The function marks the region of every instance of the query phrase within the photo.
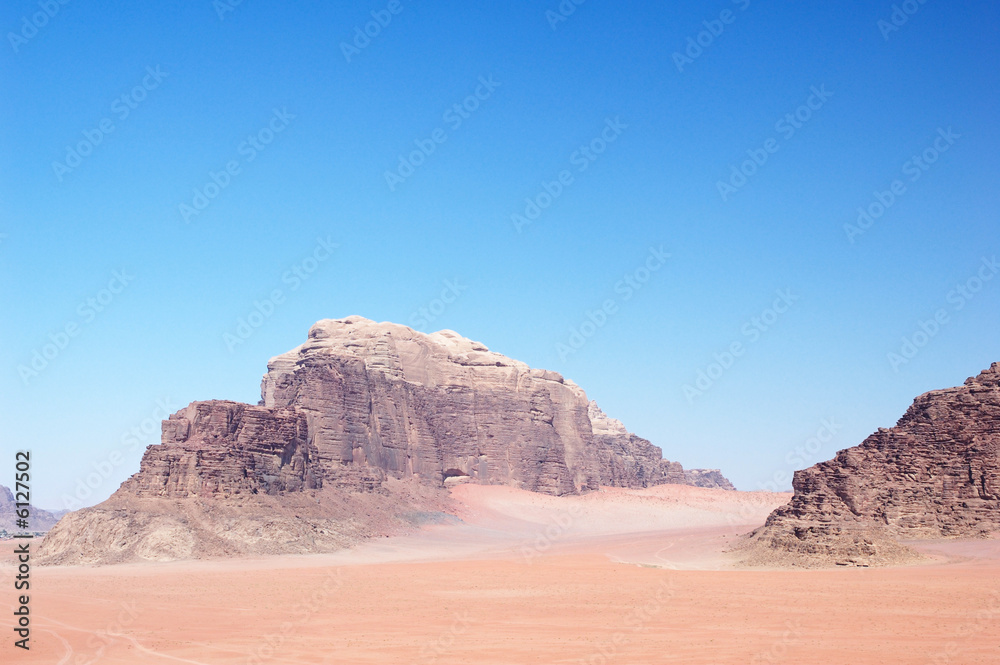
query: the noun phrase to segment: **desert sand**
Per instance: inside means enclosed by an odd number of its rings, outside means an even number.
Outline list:
[[[727,550],[791,495],[735,492],[671,485],[642,490],[608,489],[582,496],[552,497],[501,487],[462,485],[453,489],[457,515],[426,515],[426,525],[412,534],[381,539],[336,554],[284,556],[260,559],[187,561],[94,567],[40,567],[32,569],[32,647],[29,653],[13,647],[10,612],[0,617],[2,662],[74,665],[89,663],[307,664],[362,663],[1000,663],[1000,540],[911,542],[928,560],[904,567],[819,570],[740,570]],[[12,591],[10,556],[5,551],[0,584]]]

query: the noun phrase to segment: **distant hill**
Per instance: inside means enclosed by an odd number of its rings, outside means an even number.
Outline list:
[[[0,530],[11,532],[22,531],[16,526],[15,500],[12,491],[7,487],[0,485]],[[66,511],[55,514],[32,506],[30,509],[29,526],[27,530],[32,531],[45,532],[52,528]]]

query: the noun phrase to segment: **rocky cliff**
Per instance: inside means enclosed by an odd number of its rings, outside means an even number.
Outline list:
[[[162,445],[148,447],[139,470],[104,504],[72,515],[44,541],[43,554],[55,561],[103,561],[100,547],[112,547],[115,561],[133,558],[181,558],[198,553],[261,553],[331,549],[367,534],[386,533],[406,522],[405,514],[443,507],[445,487],[458,483],[502,484],[554,495],[580,493],[606,485],[630,488],[675,483],[733,489],[719,471],[685,470],[679,463],[663,460],[661,450],[606,416],[576,385],[555,372],[534,369],[447,330],[427,335],[400,325],[352,317],[315,323],[303,345],[270,361],[261,386],[262,400],[255,406],[225,401],[195,402],[163,422]],[[182,532],[195,533],[179,549],[168,546]],[[79,548],[80,531],[98,540]],[[257,533],[255,546],[246,546],[245,532]],[[260,523],[270,511],[276,516],[267,528]],[[357,506],[364,506],[366,518],[358,519]]]
[[[716,469],[684,469],[681,464],[663,459],[661,448],[652,445],[649,441],[628,432],[621,421],[608,417],[593,400],[588,403],[588,415],[600,458],[599,465],[602,471],[601,484],[606,486],[645,487],[661,484],[683,484],[701,487],[731,490],[736,488]]]
[[[11,490],[0,484],[0,531],[12,533],[26,531],[17,526],[16,502],[15,497]],[[42,532],[47,531],[58,521],[58,515],[32,506],[29,508],[28,529],[32,532]]]
[[[838,452],[834,459],[794,473],[794,496],[788,504],[774,511],[752,537],[748,549],[748,562],[786,561],[797,565],[874,565],[899,561],[915,556],[897,540],[930,538],[983,537],[1000,531],[1000,362],[955,388],[932,391],[919,396],[894,427],[879,429],[858,446]]]
[[[719,469],[689,469],[684,471],[686,484],[698,487],[721,489],[735,491],[735,486],[723,475]]]
[[[307,414],[318,460],[330,481],[349,486],[353,479],[341,480],[344,471],[359,467],[397,478],[416,478],[435,484],[466,482],[515,485],[524,489],[551,494],[577,493],[606,485],[641,487],[667,482],[688,483],[680,464],[663,461],[661,449],[628,432],[618,421],[607,418],[577,385],[555,372],[532,368],[448,330],[426,335],[403,326],[350,317],[342,320],[324,320],[314,325],[305,344],[270,361],[262,385],[262,406],[274,409],[296,409]]]
[[[204,497],[262,493],[272,495],[322,487],[315,465],[316,451],[310,444],[305,414],[294,409],[270,409],[227,401],[195,402],[169,417],[162,425],[162,445],[149,447],[140,464],[140,471],[123,484],[121,492],[140,497]]]

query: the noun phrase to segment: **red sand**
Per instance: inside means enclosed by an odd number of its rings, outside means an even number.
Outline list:
[[[746,494],[670,486],[640,491],[612,490],[582,497],[551,498],[503,488],[464,486],[455,489],[464,524],[431,527],[411,536],[387,539],[345,553],[246,561],[185,562],[90,568],[39,568],[32,570],[32,650],[14,649],[10,611],[0,616],[2,662],[72,665],[87,663],[311,663],[853,663],[1000,663],[1000,542],[986,541],[918,544],[940,556],[937,563],[899,568],[814,571],[733,570],[723,550],[736,534],[749,530],[788,495]],[[5,608],[14,602],[11,567],[0,568]]]

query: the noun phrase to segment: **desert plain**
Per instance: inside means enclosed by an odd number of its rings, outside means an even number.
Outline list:
[[[953,540],[906,543],[926,556],[922,561],[903,566],[801,570],[739,567],[733,548],[791,494],[730,491],[675,485],[638,489],[608,488],[582,495],[555,497],[504,487],[467,484],[452,488],[452,514],[417,515],[412,533],[368,541],[339,553],[90,566],[44,566],[31,569],[32,650],[15,650],[10,639],[1,641],[2,662],[61,664],[193,664],[570,663],[925,663],[988,664],[1000,660],[1000,540]],[[5,551],[0,583],[11,585],[14,571],[10,554]],[[9,635],[14,623],[5,611],[0,626]]]

